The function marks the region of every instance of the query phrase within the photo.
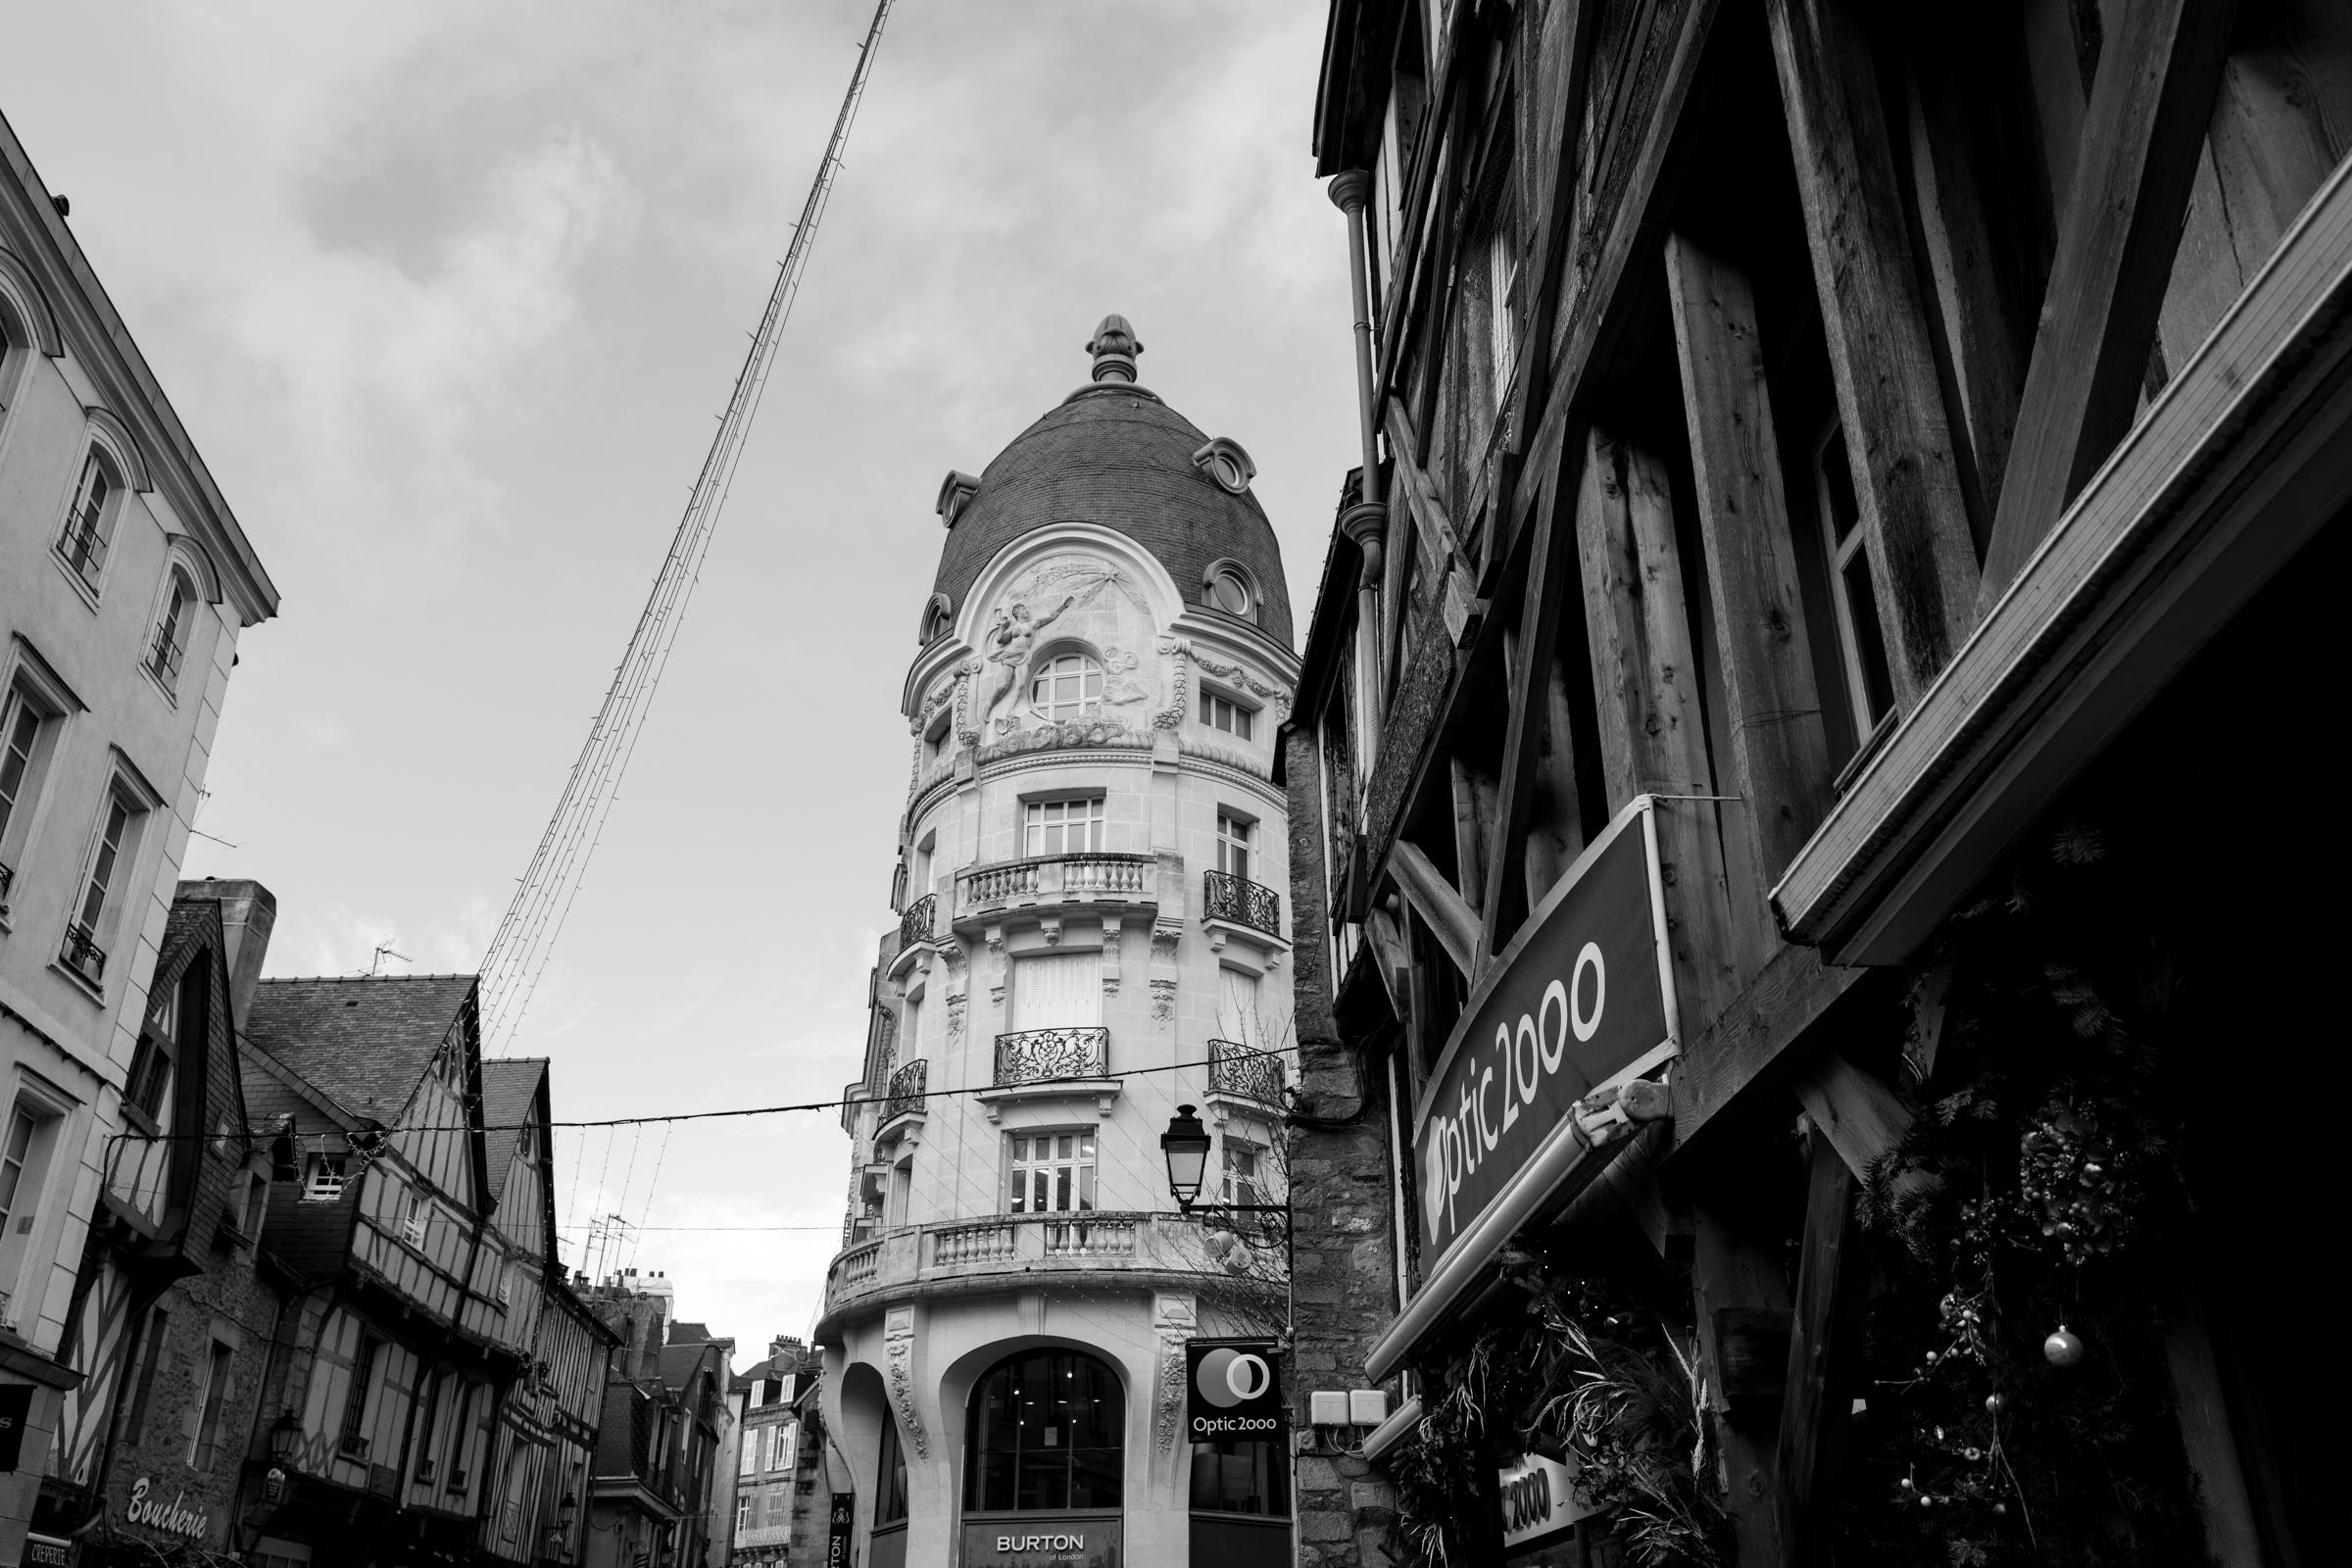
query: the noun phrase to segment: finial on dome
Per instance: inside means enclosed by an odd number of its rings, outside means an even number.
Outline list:
[[[1092,379],[1097,382],[1114,381],[1132,383],[1136,380],[1136,357],[1144,351],[1144,346],[1136,336],[1132,326],[1123,316],[1112,314],[1102,319],[1086,349],[1094,358]]]

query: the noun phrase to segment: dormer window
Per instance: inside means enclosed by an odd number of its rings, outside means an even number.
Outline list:
[[[1211,565],[1202,576],[1203,599],[1212,608],[1231,615],[1254,621],[1258,616],[1259,597],[1252,579],[1237,563],[1222,561]]]
[[[1237,496],[1246,493],[1256,471],[1252,461],[1239,444],[1226,437],[1217,437],[1191,455],[1194,464],[1224,491]]]

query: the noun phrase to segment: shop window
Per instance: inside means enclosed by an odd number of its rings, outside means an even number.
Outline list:
[[[1279,1445],[1263,1440],[1226,1440],[1192,1445],[1190,1506],[1196,1512],[1215,1512],[1266,1517],[1289,1516],[1288,1462]]]
[[[970,1512],[992,1512],[1109,1508],[1121,1506],[1123,1474],[1123,1392],[1111,1368],[1093,1356],[1074,1351],[1033,1350],[1004,1360],[978,1381],[967,1408],[964,1502]]]
[[[896,1421],[886,1418],[883,1423],[877,1478],[877,1491],[874,1522],[878,1526],[905,1521],[908,1515],[908,1485],[906,1464]],[[790,1494],[779,1493],[780,1497]]]

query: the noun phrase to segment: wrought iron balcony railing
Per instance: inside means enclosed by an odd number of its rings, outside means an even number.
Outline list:
[[[1074,896],[1085,899],[1132,897],[1143,899],[1154,894],[1154,856],[1101,853],[1082,854],[1034,858],[973,868],[957,874],[956,886],[956,912],[960,915],[1007,905],[1019,900]]]
[[[1280,898],[1273,889],[1234,874],[1210,870],[1204,873],[1203,917],[1234,922],[1279,938],[1281,919]]]
[[[145,662],[147,668],[157,679],[168,682],[177,676],[183,656],[183,651],[170,626],[159,629]]]
[[[93,934],[78,922],[68,926],[61,952],[61,960],[94,986],[102,985],[107,954],[96,942]]]
[[[996,1037],[994,1085],[1004,1087],[1060,1079],[1101,1079],[1107,1071],[1108,1028],[1091,1026],[1046,1029],[1001,1034]]]
[[[1210,1092],[1278,1105],[1282,1101],[1285,1076],[1281,1057],[1232,1042],[1210,1040]]]
[[[904,951],[932,938],[935,931],[935,918],[939,898],[935,893],[926,895],[906,907],[903,914],[900,929],[900,948]]]
[[[921,1057],[900,1065],[890,1076],[882,1120],[886,1123],[904,1114],[921,1112],[926,1105],[927,1061]]]

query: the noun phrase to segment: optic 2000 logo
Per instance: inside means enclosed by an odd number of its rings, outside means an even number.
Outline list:
[[[1218,1347],[1205,1350],[1194,1369],[1194,1391],[1199,1400],[1219,1410],[1235,1410],[1261,1400],[1274,1392],[1275,1375],[1269,1361],[1259,1353],[1231,1347]],[[1203,1415],[1195,1410],[1190,1423],[1194,1440],[1278,1432],[1281,1424],[1277,1416],[1241,1414],[1222,1416]]]

